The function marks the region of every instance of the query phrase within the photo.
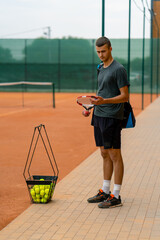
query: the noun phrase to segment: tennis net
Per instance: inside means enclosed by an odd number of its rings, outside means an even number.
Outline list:
[[[13,98],[18,99],[21,101],[21,105],[24,107],[29,101],[31,103],[33,98],[33,102],[38,102],[39,100],[39,104],[44,103],[44,101],[48,101],[52,102],[52,105],[54,109],[55,107],[55,87],[54,83],[50,82],[34,82],[20,81],[20,82],[0,83],[1,101],[3,97],[4,102],[5,101],[8,100],[8,102],[11,101],[13,101]]]

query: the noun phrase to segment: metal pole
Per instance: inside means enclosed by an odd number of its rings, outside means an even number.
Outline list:
[[[94,72],[94,68],[95,70],[94,65],[94,55],[95,43],[94,45],[95,42],[93,38],[92,41],[92,92],[96,91],[95,90],[95,86],[93,85],[95,85],[94,80],[94,75],[95,77]]]
[[[143,22],[143,43],[142,58],[142,111],[144,108],[144,62],[145,58],[144,60],[145,56],[144,57],[145,53],[145,7],[144,7]]]
[[[48,27],[48,37],[50,40],[51,36],[51,29],[52,28]]]
[[[53,108],[55,108],[55,87],[54,83],[52,83],[52,87],[53,101]]]
[[[130,81],[130,46],[131,32],[131,0],[129,0],[129,22],[128,37],[128,81]]]
[[[102,0],[102,36],[105,36],[105,0]]]
[[[24,79],[25,77],[24,81],[26,82],[27,80],[27,41],[25,38],[25,52],[24,50],[25,54],[25,74]],[[26,90],[26,85],[22,84],[22,105],[24,108],[24,93]]]
[[[153,74],[153,12],[152,14],[153,8],[153,0],[151,0],[151,31],[150,36],[151,34],[150,38],[151,38],[150,42],[151,40],[150,47],[150,53],[151,59],[150,57],[151,61],[150,66],[151,66],[150,75],[150,96],[151,94],[150,99],[151,103],[152,101],[152,88]]]
[[[159,90],[159,28],[158,31],[158,37],[157,42],[158,40],[157,47],[157,96],[158,98]]]
[[[60,93],[61,89],[61,41],[62,40],[58,39],[58,90]]]
[[[155,21],[157,28],[157,74],[156,83],[156,87],[157,89],[156,88],[157,98],[158,96],[158,88],[159,74],[159,28],[156,17],[155,13],[153,11]]]

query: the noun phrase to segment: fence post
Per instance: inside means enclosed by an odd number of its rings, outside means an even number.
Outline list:
[[[128,80],[130,83],[130,45],[131,31],[131,0],[129,0],[129,24],[128,28],[129,26],[128,33]]]
[[[105,0],[102,0],[102,36],[106,35],[105,34]]]
[[[60,93],[61,89],[61,73],[60,75],[61,71],[61,45],[60,41],[62,40],[58,39],[58,90]]]
[[[94,93],[95,89],[95,83],[94,78],[95,80],[94,73],[94,46],[95,48],[94,43],[94,39],[92,39],[92,90]]]
[[[144,66],[145,54],[144,56],[145,50],[145,8],[144,6],[143,21],[143,44],[142,59],[142,111],[144,108]]]

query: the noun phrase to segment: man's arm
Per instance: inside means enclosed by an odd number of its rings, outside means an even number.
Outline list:
[[[129,99],[128,86],[123,86],[125,87],[120,88],[120,94],[118,96],[111,98],[109,98],[105,99],[99,96],[97,96],[97,99],[91,100],[91,103],[95,105],[107,104],[112,103],[120,103],[127,102]]]

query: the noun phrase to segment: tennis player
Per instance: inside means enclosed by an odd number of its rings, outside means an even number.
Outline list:
[[[96,49],[98,56],[102,62],[102,66],[99,70],[98,79],[98,89],[97,96],[99,97],[91,102],[95,105],[91,123],[94,127],[94,134],[95,138],[96,146],[100,147],[101,154],[103,159],[103,173],[104,177],[102,189],[99,190],[98,194],[88,199],[88,203],[96,203],[100,202],[98,206],[100,208],[107,208],[114,207],[122,205],[121,201],[120,192],[121,189],[124,171],[124,166],[122,157],[121,152],[121,125],[123,117],[124,102],[128,101],[129,97],[128,89],[129,85],[125,68],[112,57],[112,50],[111,43],[109,39],[105,37],[99,37],[96,42]],[[111,195],[110,189],[111,179],[114,171],[114,185],[113,192]]]

